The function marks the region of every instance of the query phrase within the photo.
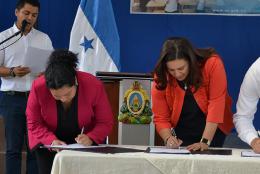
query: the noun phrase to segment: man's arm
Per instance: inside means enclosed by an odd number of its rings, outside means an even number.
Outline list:
[[[2,66],[0,66],[0,76],[2,77],[6,77],[11,76],[10,72],[11,70],[12,69]]]
[[[258,76],[256,73],[257,67],[253,64],[249,69],[245,76],[245,77],[241,86],[239,96],[236,107],[237,109],[236,114],[234,114],[233,119],[238,135],[241,139],[250,145],[251,145],[253,140],[258,137],[257,132],[254,127],[253,123],[254,115],[257,109],[257,105],[259,98],[259,96],[257,92],[258,84],[255,78],[259,78],[260,74]]]
[[[23,67],[19,66],[15,67],[5,67],[4,64],[5,54],[4,50],[1,50],[0,53],[0,76],[3,77],[14,77],[16,76],[21,77],[29,73],[30,73],[30,69],[27,67]]]
[[[0,69],[0,76],[3,77],[9,77],[7,76],[14,77],[21,77],[29,73],[30,73],[30,71],[29,67],[22,67],[20,66],[8,68],[8,67],[1,66]]]

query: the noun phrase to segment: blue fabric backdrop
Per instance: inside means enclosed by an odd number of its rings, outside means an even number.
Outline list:
[[[152,71],[158,57],[162,43],[168,36],[183,36],[189,39],[198,47],[204,47],[211,46],[215,48],[223,58],[226,67],[228,78],[229,90],[234,102],[233,108],[235,112],[235,105],[239,91],[240,84],[246,71],[254,60],[260,55],[260,33],[260,16],[227,16],[173,15],[148,15],[130,14],[130,5],[128,0],[112,0],[116,20],[119,32],[121,47],[121,71],[126,72],[148,72]],[[43,31],[49,34],[53,42],[54,48],[68,48],[69,44],[69,37],[76,11],[80,1],[78,0],[40,0],[41,4],[41,12],[39,18],[38,28]],[[0,31],[1,31],[13,25],[15,18],[14,11],[16,0],[0,0]],[[258,112],[255,121],[257,128],[260,129],[260,112]]]

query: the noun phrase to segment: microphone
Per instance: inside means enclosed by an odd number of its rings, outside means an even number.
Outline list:
[[[24,19],[22,22],[22,24],[21,31],[20,29],[22,36],[24,32],[27,24],[29,23]]]
[[[22,25],[21,30],[18,31],[12,35],[1,42],[0,41],[0,45],[1,45],[9,40],[14,37],[20,34],[21,32],[21,34],[20,38],[16,40],[16,41],[9,45],[1,49],[0,50],[0,51],[5,49],[6,48],[10,46],[19,40],[22,36],[25,31],[26,25],[30,24],[24,19],[22,22]]]

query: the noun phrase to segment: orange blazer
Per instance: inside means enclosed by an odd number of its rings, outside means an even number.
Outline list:
[[[218,127],[226,134],[228,134],[234,126],[233,124],[232,117],[233,114],[231,110],[232,100],[228,94],[227,87],[227,82],[225,69],[222,61],[218,55],[214,55],[206,61],[204,66],[202,70],[203,80],[202,84],[199,88],[194,94],[194,97],[198,105],[205,115],[206,117],[206,121],[209,122],[218,123]],[[169,82],[165,90],[161,90],[156,89],[155,85],[157,84],[153,83],[152,88],[152,108],[154,115],[154,122],[158,133],[161,129],[166,128],[176,127],[180,116],[183,104],[185,93],[185,91],[178,86],[176,79],[171,76],[169,78]],[[194,89],[192,86],[191,89],[194,93]]]

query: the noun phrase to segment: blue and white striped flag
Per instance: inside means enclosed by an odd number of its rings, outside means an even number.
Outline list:
[[[78,54],[79,62],[78,68],[82,71],[88,72],[95,75],[96,71],[101,71],[116,72],[120,71],[120,44],[119,37],[114,16],[112,5],[110,0],[81,0],[75,19],[71,32],[69,50],[73,52]]]

